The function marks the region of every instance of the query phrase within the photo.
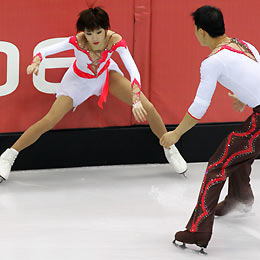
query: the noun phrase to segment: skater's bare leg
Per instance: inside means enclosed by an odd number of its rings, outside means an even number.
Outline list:
[[[111,94],[117,97],[117,98],[131,106],[132,106],[132,99],[133,95],[130,81],[128,80],[119,73],[114,71],[110,71],[109,90]],[[147,113],[146,117],[152,131],[159,139],[164,135],[167,131],[161,117],[151,102],[147,99],[142,92],[140,98],[143,106]],[[164,149],[165,155],[168,161],[173,167],[175,172],[180,173],[184,173],[187,169],[187,164],[179,152],[175,145],[171,145],[171,149]]]
[[[15,143],[12,147],[14,149],[19,152],[32,144],[39,139],[40,136],[44,133],[51,129],[63,118],[65,114],[71,110],[73,106],[73,102],[71,98],[66,96],[61,96],[56,99],[56,100],[47,114],[40,120],[28,128]]]
[[[0,182],[7,180],[10,174],[11,168],[17,156],[20,151],[34,143],[42,134],[51,129],[60,121],[67,112],[71,110],[73,106],[73,102],[71,98],[66,96],[59,96],[53,104],[50,110],[43,118],[33,125],[27,129],[15,143],[12,147],[7,149],[0,157]]]
[[[117,98],[131,106],[132,106],[132,93],[131,84],[129,80],[128,80],[119,73],[115,71],[110,71],[109,88],[109,92]],[[163,135],[163,134],[167,132],[167,131],[161,117],[151,102],[147,99],[143,93],[140,94],[141,102],[143,106],[147,113],[147,120],[153,133],[160,139]]]

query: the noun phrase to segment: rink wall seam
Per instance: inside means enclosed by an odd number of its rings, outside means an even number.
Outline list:
[[[12,170],[38,169],[61,168],[71,167],[92,166],[108,165],[131,164],[162,163],[166,163],[163,150],[159,144],[157,139],[148,126],[130,126],[126,127],[115,127],[99,128],[77,129],[53,130],[43,135],[37,142],[20,153]],[[206,162],[213,153],[224,137],[236,127],[240,123],[231,123],[198,124],[191,130],[185,134],[177,144],[179,150],[188,162]],[[1,154],[8,146],[9,148],[22,133],[2,133],[0,134]],[[172,125],[167,127],[168,130],[173,130],[176,126]]]

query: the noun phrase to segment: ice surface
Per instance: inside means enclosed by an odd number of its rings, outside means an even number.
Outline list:
[[[260,259],[260,161],[256,161],[253,167],[252,182],[255,198],[255,204],[252,212],[246,215],[236,212],[229,215],[215,220],[214,233],[207,250],[208,256],[197,255],[191,251],[184,251],[172,245],[173,236],[176,231],[183,230],[195,205],[207,163],[190,163],[186,178],[172,172],[171,166],[167,164],[158,164],[123,166],[93,167],[13,172],[9,180],[0,185],[0,244],[1,260],[125,260],[168,260],[201,259],[205,257],[216,260],[223,259]],[[220,198],[225,196],[227,189],[226,184]]]

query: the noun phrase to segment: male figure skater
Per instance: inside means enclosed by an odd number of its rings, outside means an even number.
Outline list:
[[[252,206],[254,198],[250,185],[251,165],[260,152],[260,73],[259,54],[255,47],[250,44],[238,39],[228,37],[225,33],[225,27],[222,12],[217,8],[210,6],[202,6],[192,13],[192,15],[195,25],[195,35],[202,46],[208,46],[211,50],[211,54],[201,63],[201,80],[194,100],[183,119],[176,129],[163,135],[159,142],[166,148],[173,144],[177,143],[181,136],[195,125],[203,116],[209,106],[216,87],[216,83],[218,82],[231,91],[230,95],[233,100],[233,106],[235,110],[242,111],[246,105],[254,109],[251,116],[224,139],[215,152],[209,160],[199,195],[198,202],[188,223],[185,231],[180,231],[175,234],[175,241],[179,241],[183,243],[195,244],[205,249],[211,239],[214,215],[226,215],[237,203],[241,203],[249,208]],[[228,176],[229,178],[229,187],[228,194],[223,202],[217,205],[220,193]]]

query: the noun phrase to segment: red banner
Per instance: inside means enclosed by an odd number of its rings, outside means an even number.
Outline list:
[[[12,132],[23,131],[46,114],[55,99],[55,95],[51,94],[58,85],[66,69],[72,61],[73,53],[69,52],[47,57],[38,77],[26,76],[26,68],[31,61],[33,54],[39,46],[48,45],[65,37],[75,35],[77,16],[81,10],[88,8],[88,4],[94,4],[102,7],[109,13],[111,22],[111,29],[119,33],[124,37],[141,73],[143,91],[156,107],[167,124],[177,124],[184,115],[194,98],[199,81],[199,69],[201,61],[207,56],[210,50],[201,47],[195,38],[191,12],[209,1],[199,0],[102,0],[95,1],[75,0],[58,0],[54,1],[38,0],[25,0],[17,1],[1,0],[0,17],[0,105],[0,132]],[[97,105],[98,98],[94,97],[78,107],[75,112],[70,112],[55,128],[76,128],[118,126],[127,126],[135,123],[131,114],[131,108],[115,98],[109,95],[107,103],[102,111]],[[223,11],[228,35],[246,40],[260,49],[260,38],[257,29],[260,25],[258,14],[260,7],[260,1],[253,0],[249,3],[242,0],[231,1],[221,0],[211,0],[210,4],[217,6]],[[232,111],[232,105],[225,90],[219,86],[215,94],[211,105],[207,113],[201,122],[214,122],[241,121],[248,115],[249,109],[241,114]],[[115,58],[127,77],[129,76],[117,55]]]

